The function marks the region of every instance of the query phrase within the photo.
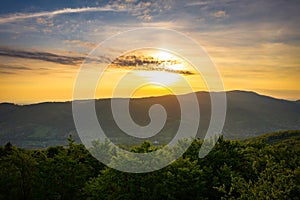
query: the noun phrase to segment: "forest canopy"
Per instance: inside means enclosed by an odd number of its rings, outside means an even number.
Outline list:
[[[16,147],[9,143],[0,148],[0,199],[219,199],[223,198],[230,199],[299,199],[300,193],[300,131],[283,131],[244,141],[233,141],[220,138],[212,151],[203,159],[198,158],[198,152],[203,141],[196,139],[185,153],[177,160],[163,169],[148,173],[142,173],[138,174],[122,172],[107,167],[92,156],[82,144],[75,144],[71,136],[67,146],[55,146],[44,149],[27,150]],[[140,145],[129,148],[133,152],[146,152],[153,151],[159,148],[149,142],[145,142]]]

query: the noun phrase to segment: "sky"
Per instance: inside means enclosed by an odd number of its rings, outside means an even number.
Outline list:
[[[182,33],[194,40],[203,47],[216,66],[222,78],[225,90],[242,90],[253,91],[278,98],[293,100],[300,99],[300,4],[298,0],[221,0],[203,0],[195,1],[167,0],[161,1],[149,0],[141,1],[137,0],[91,1],[85,0],[69,1],[53,0],[49,1],[41,0],[31,1],[3,0],[0,9],[0,102],[9,102],[21,104],[49,101],[72,101],[74,85],[78,72],[86,57],[100,43],[117,34],[137,28],[150,27],[171,29]],[[133,73],[128,68],[112,67],[107,72],[99,84],[101,90],[95,92],[95,98],[106,98],[111,97],[115,82],[126,73],[131,73],[132,77],[122,87],[124,95],[133,94],[138,97],[161,95],[168,93],[168,89],[160,87],[148,86],[134,92],[125,89],[137,79],[160,81],[173,88],[179,88],[181,84],[179,76],[187,79],[195,91],[208,89],[199,75],[145,70],[139,70]],[[115,44],[112,49],[121,52],[122,45]],[[144,35],[143,40],[154,40],[150,35]],[[183,43],[182,48],[187,48]],[[197,53],[188,52],[192,55]]]

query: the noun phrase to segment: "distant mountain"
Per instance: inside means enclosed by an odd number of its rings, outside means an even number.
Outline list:
[[[76,132],[72,115],[72,102],[49,102],[22,106],[6,103],[0,104],[0,145],[3,145],[9,141],[15,145],[30,148],[36,148],[66,144],[68,135],[72,134],[79,143],[79,138]],[[224,137],[228,139],[243,139],[260,135],[264,133],[282,130],[300,130],[300,104],[293,101],[283,100],[257,94],[253,92],[239,91],[229,91],[227,94],[227,113],[225,125],[223,131]],[[133,99],[130,102],[130,109],[132,117],[137,124],[146,125],[150,122],[148,111],[151,105],[156,104],[160,104],[165,107],[168,114],[167,123],[160,133],[149,139],[152,141],[157,141],[160,143],[167,143],[176,134],[180,121],[180,111],[178,102],[176,96],[170,95],[165,96]],[[140,143],[141,140],[128,136],[119,129],[113,119],[110,107],[111,103],[110,99],[96,100],[95,104],[99,122],[103,129],[110,139],[117,143]],[[196,92],[201,112],[200,127],[198,133],[198,137],[203,138],[209,124],[211,108],[209,92]],[[184,100],[189,101],[190,95],[184,95]],[[185,123],[194,123],[194,118]]]
[[[248,139],[245,140],[245,142],[256,142],[261,141],[267,144],[274,145],[279,145],[292,146],[296,143],[300,144],[300,130],[288,130],[286,131],[281,131],[273,133],[270,133],[255,137]]]
[[[224,129],[225,137],[232,139],[239,139],[246,138],[259,135],[263,133],[274,132],[280,130],[298,130],[300,127],[300,105],[294,102],[280,99],[273,98],[268,96],[260,95],[256,93],[252,92],[238,91],[231,91],[227,93],[227,98],[228,102],[226,123]]]

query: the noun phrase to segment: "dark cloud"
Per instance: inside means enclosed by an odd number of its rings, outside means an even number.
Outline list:
[[[10,75],[13,74],[17,74],[18,71],[28,71],[33,69],[28,67],[22,66],[13,66],[2,64],[0,64],[0,74],[6,74]]]
[[[0,70],[33,70],[31,68],[23,66],[13,66],[0,64]]]
[[[0,56],[7,56],[11,57],[20,58],[31,59],[44,61],[51,62],[68,65],[76,65],[82,62],[85,58],[86,57],[76,56],[68,56],[60,55],[52,53],[45,52],[31,51],[20,50],[14,49],[4,48],[0,48]]]
[[[9,71],[0,71],[0,74],[7,74],[5,75],[9,74],[7,75],[17,74],[17,73]]]
[[[134,70],[151,71],[164,71],[168,72],[173,73],[188,75],[192,75],[194,73],[188,70],[182,70],[172,69],[170,66],[182,63],[178,60],[162,60],[155,58],[151,56],[142,56],[130,55],[128,56],[121,56],[116,59],[112,62],[112,67],[123,68]]]

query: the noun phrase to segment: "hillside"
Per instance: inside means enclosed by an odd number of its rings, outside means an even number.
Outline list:
[[[288,130],[286,131],[281,131],[272,133],[264,134],[263,135],[251,138],[245,140],[245,142],[259,142],[259,141],[263,142],[267,144],[274,145],[283,145],[283,144],[287,145],[291,143],[300,143],[300,130]]]
[[[175,199],[199,200],[206,199],[299,199],[300,193],[300,142],[299,138],[300,131],[287,131],[263,135],[245,142],[220,139],[208,155],[201,159],[197,157],[204,141],[195,139],[190,146],[182,156],[168,165],[150,173],[130,173],[114,169],[105,165],[90,154],[96,151],[102,155],[108,154],[101,144],[97,142],[89,152],[82,144],[77,144],[69,137],[66,147],[58,146],[53,146],[43,149],[33,149],[33,150],[18,148],[9,144],[0,147],[0,187],[0,199],[38,199],[88,199],[92,200],[105,199]],[[144,164],[155,163],[159,162],[162,153],[147,160],[141,160],[139,156],[134,159],[122,153],[116,153],[111,157],[107,157],[107,163],[117,163],[125,167],[129,166],[138,169]],[[160,148],[148,142],[126,149],[136,153],[146,153],[154,151]],[[272,145],[260,142],[261,139],[271,141]],[[172,155],[171,150],[162,155]],[[133,160],[137,163],[128,164]]]
[[[15,145],[30,148],[35,148],[65,144],[69,134],[74,135],[75,141],[80,142],[74,127],[72,112],[72,106],[71,102],[50,102],[23,106],[5,103],[0,105],[0,145],[3,145],[9,141]],[[223,130],[224,138],[229,139],[243,139],[260,135],[267,132],[273,132],[281,130],[296,130],[300,129],[300,104],[290,101],[278,99],[260,95],[253,92],[237,91],[231,91],[227,93],[227,113],[225,125]],[[152,141],[158,141],[162,143],[168,142],[176,132],[180,121],[180,111],[176,97],[168,94],[167,96],[132,99],[130,103],[130,110],[133,118],[139,125],[145,125],[149,123],[148,110],[151,105],[156,104],[160,104],[164,106],[168,114],[167,123],[160,133],[149,139]],[[128,136],[119,129],[114,122],[110,108],[110,99],[103,99],[101,100],[96,100],[96,109],[99,121],[102,127],[111,139],[118,143],[127,143],[138,144],[142,141]],[[209,93],[205,92],[198,92],[197,96],[201,113],[200,127],[198,133],[198,137],[202,138],[208,126],[210,115],[210,100]],[[184,100],[189,101],[189,95],[184,95]],[[186,123],[194,123],[193,118]]]

